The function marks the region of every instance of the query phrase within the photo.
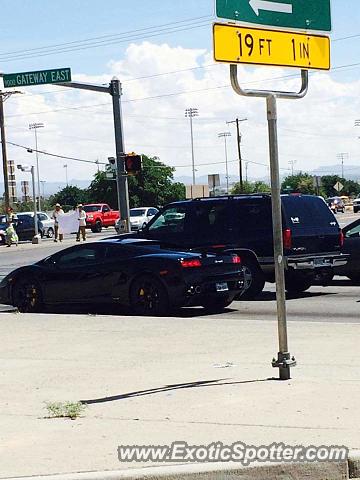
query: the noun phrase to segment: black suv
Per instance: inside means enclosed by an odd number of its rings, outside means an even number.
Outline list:
[[[138,235],[146,238],[159,240],[170,245],[188,249],[198,249],[202,247],[209,249],[237,250],[248,273],[249,287],[245,296],[252,298],[262,291],[265,281],[275,282],[273,247],[271,197],[267,194],[227,196],[205,198],[171,203],[163,208]],[[334,216],[322,198],[308,195],[282,195],[284,252],[286,259],[286,287],[289,292],[297,293],[304,291],[317,281],[324,283],[333,275],[332,267],[346,264],[346,257],[340,253],[342,241],[342,233]]]

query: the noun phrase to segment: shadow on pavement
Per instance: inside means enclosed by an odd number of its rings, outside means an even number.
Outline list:
[[[330,295],[334,295],[334,292],[300,292],[302,293],[294,294],[286,293],[286,299],[289,300],[302,299],[306,298],[319,297]],[[274,292],[264,291],[254,299],[246,299],[245,301],[249,302],[264,301],[276,301],[276,293]],[[243,300],[239,299],[240,303]]]
[[[248,380],[235,382],[229,381],[225,381],[228,379],[205,380],[193,382],[167,385],[161,387],[157,387],[149,389],[125,393],[113,396],[84,400],[80,400],[81,403],[89,405],[110,402],[130,398],[156,394],[159,393],[183,389],[229,385],[253,383],[271,381],[275,381],[279,379],[273,378],[268,378],[266,379]]]

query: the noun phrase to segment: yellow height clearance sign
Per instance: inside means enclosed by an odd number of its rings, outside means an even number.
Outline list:
[[[311,69],[330,70],[330,40],[328,36],[310,35],[294,32],[251,28],[247,28],[235,25],[213,24],[214,59],[219,62],[252,64],[294,67],[299,67],[305,69]]]

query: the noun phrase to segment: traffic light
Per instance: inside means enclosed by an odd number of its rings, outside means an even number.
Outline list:
[[[125,169],[128,175],[135,175],[141,172],[142,168],[142,157],[143,156],[132,153],[133,154],[129,154],[125,155],[124,159],[125,165]]]

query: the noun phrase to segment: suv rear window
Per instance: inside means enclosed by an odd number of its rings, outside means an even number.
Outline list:
[[[286,197],[282,197],[283,210],[286,217],[286,223],[291,227],[320,227],[333,225],[337,226],[336,219],[326,204],[323,199],[317,197],[295,196],[290,196]]]
[[[165,209],[156,219],[156,220],[149,225],[149,231],[155,233],[159,232],[164,233],[180,233],[184,232],[185,226],[185,222],[189,216],[189,209],[182,206],[175,206]]]

